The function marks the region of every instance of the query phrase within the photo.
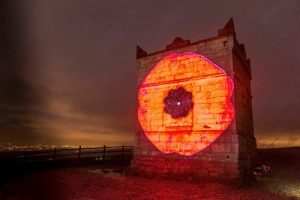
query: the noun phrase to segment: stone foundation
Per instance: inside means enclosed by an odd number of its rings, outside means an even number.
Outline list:
[[[233,163],[217,161],[211,161],[196,159],[177,157],[153,156],[136,156],[132,162],[131,167],[134,172],[145,176],[154,177],[162,177],[180,179],[195,179],[199,180],[204,179],[233,179],[238,178],[238,171],[237,164]]]

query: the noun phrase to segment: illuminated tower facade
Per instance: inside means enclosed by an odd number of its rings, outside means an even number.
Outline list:
[[[136,149],[131,167],[138,173],[151,176],[152,175],[199,178],[203,177],[216,178],[240,178],[244,179],[251,176],[253,158],[256,148],[256,141],[254,136],[252,110],[251,81],[251,66],[246,54],[244,45],[237,41],[232,18],[224,27],[218,31],[218,36],[195,42],[191,42],[178,37],[163,50],[152,53],[148,53],[138,46],[136,55],[138,70],[137,97],[138,101],[137,110],[137,128],[135,140]]]

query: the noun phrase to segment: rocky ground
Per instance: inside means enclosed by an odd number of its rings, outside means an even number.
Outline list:
[[[244,188],[229,184],[224,184],[213,182],[195,182],[187,180],[183,181],[128,176],[124,176],[118,171],[112,171],[111,166],[104,169],[99,166],[79,167],[74,168],[66,167],[50,169],[36,170],[26,173],[16,173],[20,170],[6,168],[5,170],[1,170],[1,175],[7,174],[6,171],[10,171],[18,175],[12,176],[9,174],[5,177],[14,177],[10,180],[0,179],[0,200],[29,200],[33,199],[42,200],[46,199],[63,200],[137,200],[232,200],[273,200],[300,199],[300,148],[284,148],[282,149],[267,149],[258,151],[258,163],[271,165],[271,170],[270,174],[256,177],[257,181],[250,187]]]
[[[153,179],[138,177],[127,177],[123,176],[118,173],[96,169],[82,168],[72,169],[68,169],[61,169],[42,171],[26,175],[22,178],[3,187],[0,193],[0,199],[8,199],[12,200],[25,199],[51,199],[90,200],[94,199],[113,200],[129,200],[127,199],[154,200],[158,199],[167,200],[190,200],[194,199],[219,200],[241,199],[246,200],[252,200],[298,199],[282,192],[276,193],[269,191],[265,188],[260,186],[253,186],[249,188],[240,188],[235,186],[217,183],[205,183],[157,179]]]

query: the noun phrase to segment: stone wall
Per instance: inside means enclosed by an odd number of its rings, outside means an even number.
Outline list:
[[[246,175],[251,177],[251,172],[253,153],[256,147],[255,140],[253,133],[253,125],[251,95],[250,81],[251,77],[250,61],[247,59],[244,46],[239,44],[235,38],[235,34],[224,34],[217,37],[193,43],[186,40],[176,38],[173,43],[167,46],[165,50],[158,52],[148,54],[140,48],[138,49],[140,57],[137,55],[138,75],[137,89],[156,63],[167,55],[174,52],[178,53],[193,52],[204,56],[220,67],[230,76],[234,83],[234,90],[232,99],[235,109],[235,117],[231,124],[222,135],[205,149],[191,156],[184,156],[176,154],[165,154],[160,152],[146,137],[139,123],[137,123],[137,128],[135,140],[136,148],[134,158],[131,165],[132,169],[141,174],[152,176],[154,175],[184,177],[188,176],[193,177],[205,177],[238,178]]]
[[[240,175],[246,177],[250,176],[251,170],[256,149],[256,141],[254,135],[253,119],[252,110],[252,102],[251,87],[250,83],[251,79],[251,68],[250,61],[247,57],[245,51],[244,46],[235,41],[233,51],[232,49],[233,55],[232,59],[233,61],[233,67],[235,74],[234,78],[235,90],[235,94],[234,96],[235,100],[236,124],[236,128],[239,138],[239,163]]]

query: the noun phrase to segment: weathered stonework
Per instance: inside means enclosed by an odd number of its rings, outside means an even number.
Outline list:
[[[250,61],[246,55],[244,45],[237,42],[232,19],[224,27],[218,31],[218,36],[192,43],[188,40],[184,40],[180,38],[176,38],[172,44],[168,45],[165,50],[160,51],[149,54],[138,46],[137,49],[138,81],[138,87],[157,62],[167,55],[173,52],[179,53],[192,52],[202,55],[207,58],[220,67],[230,76],[234,83],[234,89],[232,99],[235,110],[235,117],[230,125],[219,138],[203,150],[191,156],[183,156],[176,154],[165,154],[159,151],[148,139],[145,135],[139,123],[137,123],[137,128],[135,142],[136,147],[134,157],[131,168],[138,173],[151,176],[156,175],[163,176],[180,176],[225,178],[245,178],[251,176],[252,161],[256,147],[256,142],[253,131],[252,104],[252,100],[250,84],[251,78],[251,70]]]

